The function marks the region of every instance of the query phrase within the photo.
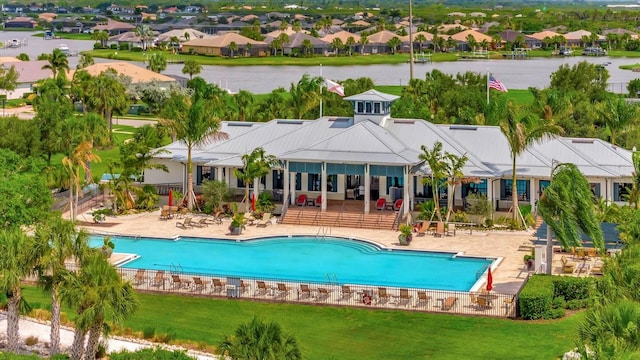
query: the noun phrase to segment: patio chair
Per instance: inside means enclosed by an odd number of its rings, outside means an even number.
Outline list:
[[[449,223],[447,227],[446,234],[446,236],[454,236],[455,238],[456,232],[456,225],[452,223]]]
[[[306,205],[307,195],[305,194],[300,194],[297,199],[296,201],[296,205],[299,206],[304,206]]]
[[[187,217],[181,222],[176,222],[176,227],[184,229],[191,228],[193,227],[192,220],[192,218],[191,217]]]
[[[455,307],[455,306],[457,302],[458,298],[452,296],[447,298],[443,301],[442,310],[448,311]]]
[[[134,285],[137,286],[144,284],[146,281],[147,280],[145,270],[143,269],[138,269],[135,275],[134,280]]]
[[[386,205],[386,199],[382,198],[379,198],[376,202],[376,210],[382,211],[385,209]]]
[[[196,222],[192,222],[192,225],[196,227],[208,227],[208,222],[207,224],[208,219],[206,218],[201,218],[200,220]]]
[[[177,214],[177,217],[180,218],[180,217],[184,218],[189,213],[189,209],[185,207],[181,208],[180,208]]]
[[[415,305],[413,306],[415,307],[419,307],[426,306],[431,298],[431,296],[427,296],[426,291],[418,291],[417,294],[417,300]]]
[[[162,211],[161,209],[160,219],[163,220],[168,220],[170,217],[169,210],[167,209],[163,209]]]
[[[264,281],[256,281],[257,286],[256,291],[254,294],[254,296],[263,296],[267,294],[269,290]]]
[[[162,286],[164,287],[165,278],[164,275],[165,272],[162,270],[158,270],[160,271],[157,271],[151,283],[151,286],[157,287]]]
[[[404,199],[397,199],[392,203],[386,204],[386,208],[387,208],[393,211],[399,211],[402,206],[403,200]]]
[[[289,294],[290,289],[283,283],[277,283],[274,294],[274,298],[279,298],[286,299]]]
[[[240,294],[245,293],[250,287],[250,285],[243,280],[240,280],[240,284],[239,286],[240,290]]]
[[[311,290],[307,284],[302,284],[301,283],[300,288],[298,291],[298,296],[299,300],[301,300],[311,298]]]
[[[202,280],[200,277],[193,277],[193,283],[194,283],[193,287],[193,291],[197,291],[201,292],[206,288],[207,282]]]
[[[377,300],[377,304],[386,304],[389,300],[391,296],[391,295],[387,293],[387,289],[383,287],[379,287],[378,289]]]
[[[212,293],[221,293],[224,291],[225,287],[226,284],[219,279],[215,278],[212,281]]]
[[[604,265],[603,263],[596,263],[591,269],[590,275],[603,275]]]
[[[222,211],[218,211],[211,217],[207,219],[213,224],[219,225],[223,223],[222,219],[223,213]]]
[[[434,237],[440,237],[444,236],[445,232],[444,222],[441,222],[441,221],[436,224],[436,229],[434,233]]]
[[[318,195],[318,197],[314,200],[313,205],[317,207],[321,207],[322,203],[322,195]]]
[[[187,288],[190,286],[190,281],[181,279],[178,275],[173,274],[172,276],[171,274],[172,280],[172,286],[174,289]]]
[[[348,286],[347,285],[343,285],[341,288],[341,296],[339,300],[340,301],[346,301],[351,299],[355,292]]]
[[[574,262],[570,261],[564,256],[562,256],[561,259],[562,268],[563,268],[562,272],[566,274],[570,274],[574,273],[577,264]]]
[[[251,212],[245,212],[244,214],[244,218],[249,225],[254,225],[256,219]]]
[[[265,227],[270,224],[272,223],[271,218],[271,213],[264,213],[262,219],[257,222],[256,226],[259,227]]]
[[[405,288],[403,288],[399,289],[400,293],[397,300],[396,305],[401,306],[409,306],[412,300],[412,296],[409,294],[409,290]]]
[[[326,288],[319,288],[317,289],[318,293],[316,299],[316,301],[326,301],[329,299],[330,295],[330,290]]]
[[[471,307],[476,308],[478,307],[478,298],[476,294],[474,293],[469,293],[471,303]]]
[[[430,222],[426,221],[421,222],[423,223],[418,224],[418,225],[416,228],[416,235],[419,236],[424,236],[428,231],[430,226]]]

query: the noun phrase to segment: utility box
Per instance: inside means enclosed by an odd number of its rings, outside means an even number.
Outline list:
[[[226,282],[226,289],[227,297],[230,298],[238,298],[240,295],[240,278],[234,277],[227,277]]]

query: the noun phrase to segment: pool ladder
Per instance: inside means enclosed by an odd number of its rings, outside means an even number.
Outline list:
[[[331,235],[331,227],[322,225],[316,234],[315,239],[317,240],[321,238],[325,238],[329,235]]]
[[[170,266],[170,272],[175,273],[184,273],[184,271],[183,267],[179,264],[175,264],[171,263]]]
[[[337,277],[335,273],[325,273],[325,281],[327,285],[339,285]]]

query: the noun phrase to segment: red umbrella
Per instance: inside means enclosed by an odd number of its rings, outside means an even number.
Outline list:
[[[256,209],[256,195],[254,192],[252,195],[252,206],[251,204],[252,211],[255,211]]]
[[[492,284],[493,281],[492,276],[491,269],[489,266],[488,271],[487,280],[486,289],[487,291],[491,291],[493,287]]]
[[[168,205],[171,206],[172,206],[173,198],[173,193],[171,189],[169,190],[168,201]]]

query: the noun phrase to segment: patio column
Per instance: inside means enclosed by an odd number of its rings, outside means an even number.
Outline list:
[[[364,164],[364,185],[365,189],[364,198],[364,212],[365,214],[369,214],[370,210],[370,201],[371,203],[370,196],[371,178],[370,173],[369,164]]]
[[[486,195],[491,207],[492,212],[492,215],[495,210],[495,200],[493,199],[494,193],[493,184],[494,186],[494,179],[490,178],[486,178],[487,188],[487,193]]]
[[[408,205],[412,210],[414,207],[415,196],[414,185],[414,180],[417,176],[413,174],[409,174],[409,182],[407,185],[410,199],[410,203],[407,203],[407,207]]]
[[[540,181],[538,180],[537,182],[535,178],[531,178],[533,179],[530,179],[530,200],[531,210],[532,214],[536,214],[536,206],[538,195],[537,191],[536,190],[536,183]]]
[[[403,188],[403,203],[404,205],[403,210],[403,214],[406,215],[408,214],[410,210],[409,203],[410,199],[409,186],[409,167],[410,166],[406,165],[403,168],[404,187]]]
[[[283,171],[283,205],[288,205],[289,203],[289,183],[290,185],[289,176],[290,176],[289,171],[289,163],[285,161],[285,165]]]
[[[290,203],[292,203],[292,200],[296,198],[296,193],[295,195],[296,188],[295,183],[296,185],[296,174],[295,172],[291,172],[290,174],[289,172],[290,177],[289,186],[290,200],[291,198]]]
[[[223,181],[223,167],[216,167],[215,170],[216,171],[215,178],[218,181]]]
[[[321,165],[321,201],[322,199],[321,206],[321,211],[325,213],[327,206],[327,179],[326,166],[326,162],[322,162]]]
[[[230,177],[231,173],[230,168],[226,167],[225,173],[224,180],[228,187],[231,187],[230,181]]]

